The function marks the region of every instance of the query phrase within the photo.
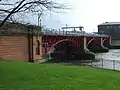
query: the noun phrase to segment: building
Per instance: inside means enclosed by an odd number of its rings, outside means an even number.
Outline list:
[[[8,22],[1,28],[0,29],[0,60],[12,60],[25,61],[34,62],[34,60],[38,60],[42,59],[42,51],[41,53],[42,49],[41,38],[40,27],[31,25],[25,25],[18,23],[8,23]]]
[[[98,33],[103,34],[107,34],[111,36],[112,37],[112,41],[119,40],[120,40],[120,22],[106,22],[104,23],[103,23],[99,25],[98,26]]]

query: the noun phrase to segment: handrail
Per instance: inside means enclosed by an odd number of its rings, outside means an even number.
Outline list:
[[[61,35],[74,36],[87,36],[100,37],[110,37],[108,35],[104,34],[97,34],[91,33],[87,33],[83,31],[71,31],[59,30],[51,29],[53,30],[47,29],[46,29],[42,30],[43,35],[44,34],[55,35]]]

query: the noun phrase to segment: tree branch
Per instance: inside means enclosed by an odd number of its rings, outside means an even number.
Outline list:
[[[57,3],[53,1],[55,0],[14,0],[16,2],[12,2],[13,0],[6,0],[2,3],[1,1],[0,6],[1,7],[3,8],[0,8],[0,16],[2,16],[2,19],[3,17],[2,15],[4,15],[4,18],[5,18],[2,22],[1,24],[0,22],[0,28],[10,17],[12,21],[13,20],[17,17],[18,18],[19,16],[18,15],[26,16],[25,15],[25,14],[32,13],[36,14],[39,13],[43,12],[49,10],[47,11],[51,11],[55,12],[54,9],[56,10],[57,9],[65,9],[63,4]],[[5,5],[6,7],[3,6]]]
[[[20,5],[26,0],[22,0],[18,5],[18,6],[15,7],[8,15],[2,22],[1,21],[0,28],[3,24],[4,26],[4,24],[9,17],[13,14],[16,9],[20,7]]]
[[[0,11],[1,11],[9,13],[11,12],[8,10],[0,9]]]

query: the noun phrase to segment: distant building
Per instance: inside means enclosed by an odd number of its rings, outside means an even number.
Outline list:
[[[120,40],[120,22],[107,22],[103,23],[99,25],[98,26],[98,33],[103,34],[107,34],[111,36],[112,38],[112,40]]]

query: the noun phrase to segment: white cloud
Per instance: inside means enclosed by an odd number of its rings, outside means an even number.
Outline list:
[[[52,14],[52,18],[51,19],[50,15],[46,15],[43,21],[44,25],[48,26],[46,27],[55,28],[61,28],[61,27],[66,25],[66,24],[74,26],[79,26],[81,25],[85,27],[85,31],[90,32],[94,31],[93,30],[97,31],[97,25],[104,22],[115,21],[120,21],[120,10],[119,12],[120,6],[120,1],[118,0],[69,0],[70,1],[68,2],[68,0],[62,0],[63,1],[69,3],[70,3],[71,7],[74,7],[70,10],[68,10],[68,13],[62,14]]]

